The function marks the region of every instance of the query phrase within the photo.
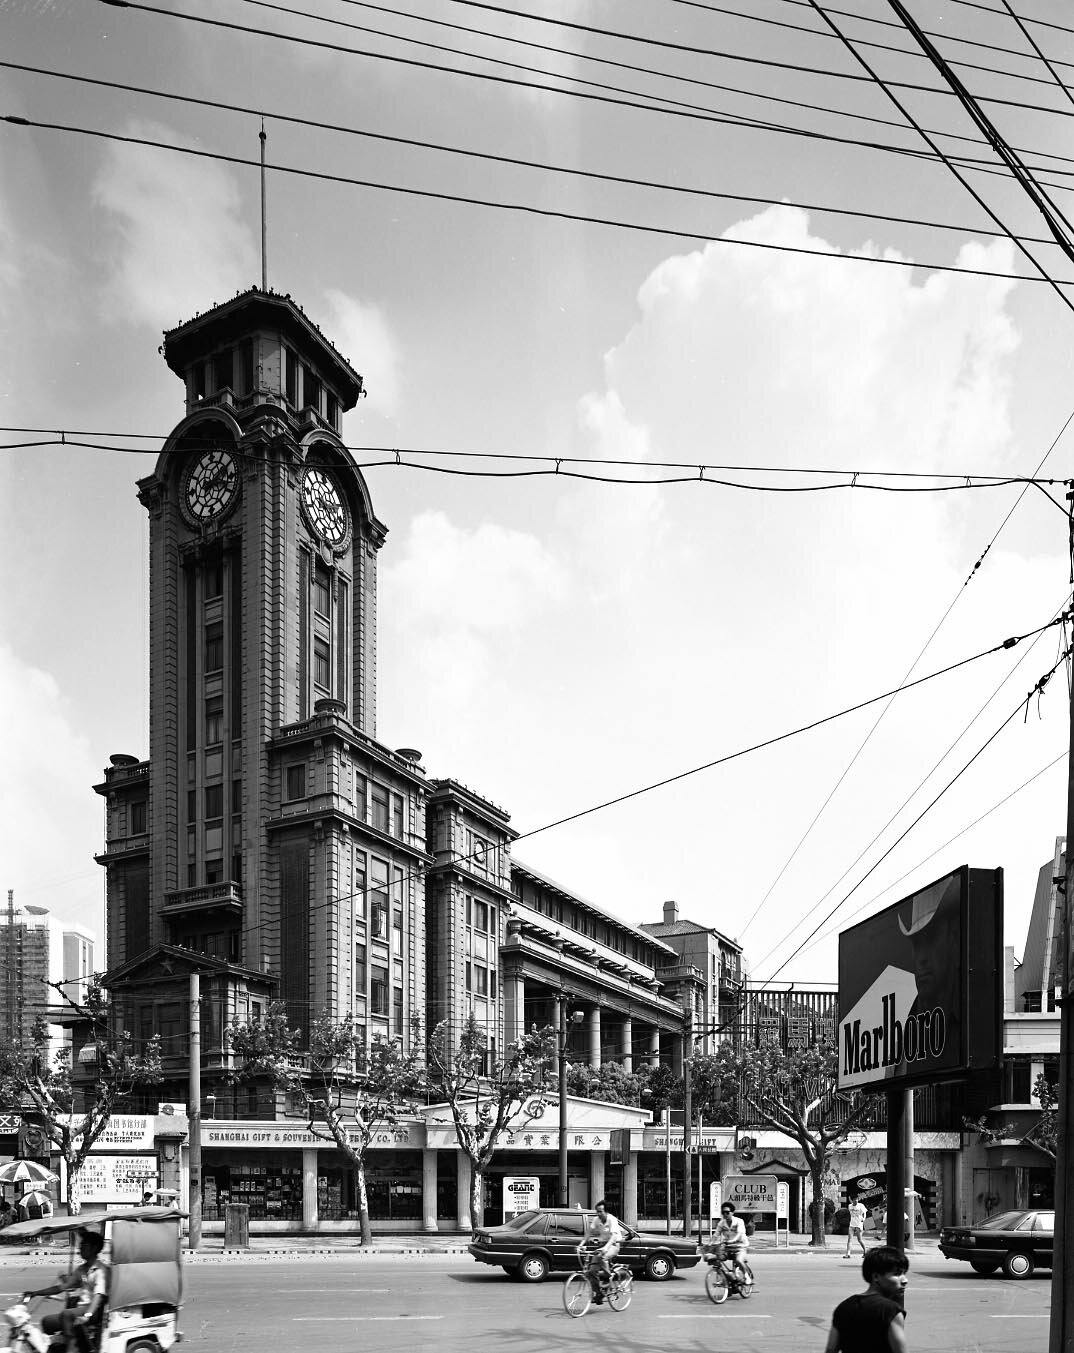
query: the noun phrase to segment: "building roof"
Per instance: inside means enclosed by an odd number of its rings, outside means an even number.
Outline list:
[[[182,377],[189,366],[203,355],[260,329],[280,332],[300,354],[312,359],[334,387],[345,410],[354,406],[363,391],[363,379],[290,297],[254,287],[164,333],[163,354],[171,370]]]
[[[726,936],[714,927],[706,926],[687,920],[679,920],[674,922],[642,923],[641,929],[655,936],[673,936],[704,933],[710,934],[726,945],[740,952],[743,948],[737,941]]]
[[[645,930],[624,921],[607,910],[589,902],[547,876],[522,863],[513,857],[511,861],[512,875],[516,872],[531,880],[553,890],[583,909],[654,946],[659,951],[677,957],[676,951],[660,939]]]

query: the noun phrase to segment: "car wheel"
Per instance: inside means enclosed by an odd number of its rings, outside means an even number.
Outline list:
[[[651,1281],[661,1281],[669,1279],[675,1271],[675,1261],[667,1252],[657,1252],[650,1255],[646,1261],[645,1268],[645,1276]]]
[[[971,1261],[970,1266],[975,1272],[983,1276],[988,1276],[995,1272],[998,1266],[998,1262],[982,1261]]]
[[[549,1263],[546,1257],[538,1252],[530,1252],[523,1255],[516,1270],[517,1277],[522,1281],[534,1283],[543,1281],[549,1270]]]
[[[1005,1277],[1016,1279],[1027,1278],[1033,1272],[1034,1264],[1032,1255],[1026,1252],[1018,1251],[1009,1251],[1004,1258],[1002,1267]]]

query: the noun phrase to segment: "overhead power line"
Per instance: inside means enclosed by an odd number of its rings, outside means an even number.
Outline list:
[[[849,254],[704,233],[563,211],[524,203],[513,203],[393,184],[294,166],[271,164],[266,166],[271,172],[416,197],[575,223],[594,225],[698,243],[710,243],[787,254],[899,268],[919,269],[1019,281],[1046,282],[1063,295],[1061,288],[1071,284],[1070,279],[1054,279],[1040,269],[1040,276],[877,255]],[[260,160],[163,142],[159,140],[6,114],[0,120],[11,125],[53,131],[123,144],[140,145],[196,158],[260,169]],[[1005,231],[1039,269],[1040,265],[1009,231]]]
[[[814,213],[845,216],[857,219],[1007,239],[1007,232],[989,227],[912,217],[778,198],[756,196],[613,174],[566,165],[532,160],[389,134],[282,113],[275,110],[235,104],[0,60],[1,68],[205,108],[264,118],[278,123],[355,136],[365,139],[546,173],[668,193],[759,206],[783,205]],[[1055,243],[1050,237],[1020,236],[1029,243],[1042,244]]]

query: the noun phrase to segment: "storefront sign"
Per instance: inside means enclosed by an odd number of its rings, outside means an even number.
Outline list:
[[[734,1204],[736,1211],[744,1213],[778,1213],[777,1180],[775,1175],[759,1174],[757,1175],[728,1175],[723,1181],[724,1200]]]
[[[336,1144],[329,1138],[316,1135],[303,1128],[292,1128],[275,1124],[254,1124],[207,1122],[203,1120],[201,1126],[202,1147],[247,1147],[270,1148],[319,1147],[328,1149]],[[384,1127],[373,1131],[370,1143],[371,1148],[390,1148],[411,1146],[411,1125],[401,1124],[393,1128]],[[349,1141],[354,1145],[360,1144],[360,1135],[356,1127],[347,1130]]]
[[[733,1136],[725,1132],[718,1136],[704,1135],[700,1141],[695,1138],[691,1139],[690,1151],[694,1153],[714,1153],[733,1149]],[[668,1148],[669,1142],[667,1135],[659,1132],[652,1134],[645,1132],[643,1150],[664,1150]],[[684,1148],[684,1139],[682,1133],[670,1136],[670,1150],[681,1152]]]
[[[156,1187],[158,1180],[158,1158],[153,1154],[123,1155],[90,1153],[77,1176],[80,1201],[99,1203],[138,1203],[147,1189]],[[66,1166],[61,1173],[66,1176]]]
[[[503,1181],[503,1211],[505,1219],[539,1206],[539,1178],[535,1176],[521,1177],[505,1177]]]
[[[154,1143],[155,1117],[139,1115],[117,1115],[113,1114],[94,1143],[92,1151],[153,1149]],[[82,1121],[79,1115],[67,1115],[62,1120],[67,1124]]]

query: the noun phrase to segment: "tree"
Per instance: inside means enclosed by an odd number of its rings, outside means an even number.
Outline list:
[[[139,1053],[129,1031],[114,1029],[99,973],[90,978],[85,999],[79,1003],[59,990],[68,1004],[88,1025],[91,1035],[85,1046],[93,1049],[94,1084],[81,1112],[76,1111],[76,1101],[83,1093],[82,1087],[74,1083],[70,1044],[64,1044],[50,1054],[50,1027],[43,1016],[33,1023],[29,1045],[15,1044],[0,1050],[0,1100],[17,1105],[30,1104],[40,1118],[48,1139],[67,1167],[67,1212],[76,1216],[81,1209],[79,1178],[82,1166],[122,1099],[138,1087],[161,1082],[160,1036],[153,1037]]]
[[[1037,1122],[1025,1135],[1023,1140],[1050,1158],[1054,1167],[1057,1153],[1058,1115],[1058,1094],[1057,1087],[1045,1078],[1044,1073],[1039,1073],[1035,1081],[1033,1092],[1041,1107],[1041,1115]]]
[[[424,1078],[420,1059],[403,1051],[400,1041],[374,1036],[367,1053],[352,1016],[336,1019],[324,1012],[315,1019],[311,1028],[308,1060],[298,1049],[301,1030],[290,1028],[283,1004],[273,1003],[261,1021],[230,1024],[225,1035],[238,1063],[231,1076],[238,1081],[266,1080],[302,1103],[310,1133],[334,1144],[351,1165],[356,1181],[362,1245],[372,1243],[366,1180],[366,1154],[377,1129],[396,1126],[401,1107],[421,1094]]]
[[[596,1070],[585,1064],[575,1063],[567,1066],[567,1088],[569,1094],[614,1104],[638,1105],[645,1082],[640,1074],[626,1073],[619,1062],[603,1062]]]
[[[447,1022],[439,1023],[428,1042],[429,1090],[444,1097],[452,1113],[459,1146],[471,1160],[471,1224],[477,1228],[483,1219],[483,1175],[502,1139],[512,1140],[514,1134],[540,1114],[556,1086],[557,1035],[553,1027],[534,1028],[508,1047],[506,1057],[488,1064],[488,1036],[472,1014],[467,1019],[455,1050],[449,1046]]]
[[[728,1113],[734,1108],[736,1121],[774,1129],[792,1138],[803,1152],[810,1175],[813,1205],[811,1209],[811,1246],[825,1249],[823,1179],[833,1149],[855,1128],[868,1120],[873,1110],[872,1101],[855,1093],[848,1094],[837,1091],[837,1050],[833,1041],[815,1041],[785,1050],[775,1045],[735,1049],[731,1043],[722,1044],[714,1056],[697,1056],[690,1062],[695,1084],[720,1087],[720,1103]]]

